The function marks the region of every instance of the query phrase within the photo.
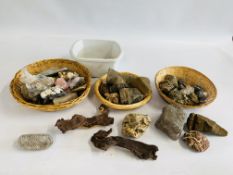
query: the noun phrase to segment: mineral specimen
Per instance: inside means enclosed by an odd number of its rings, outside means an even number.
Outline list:
[[[201,102],[205,102],[208,96],[207,92],[205,92],[202,88],[198,86],[194,86],[194,90],[196,95],[197,95],[199,101]]]
[[[188,145],[188,147],[192,148],[193,150],[199,152],[203,152],[209,148],[209,142],[206,136],[201,133],[202,132],[196,131],[190,131],[186,132],[183,136],[183,138],[182,138],[184,142]]]
[[[98,148],[106,151],[107,150],[112,146],[117,146],[125,148],[132,152],[132,153],[140,159],[151,159],[155,160],[157,158],[156,153],[158,151],[158,147],[154,145],[149,145],[141,142],[128,139],[118,136],[108,136],[112,131],[112,129],[108,130],[109,131],[100,130],[91,137],[91,141],[94,145],[94,146]]]
[[[60,97],[65,95],[65,93],[62,88],[56,86],[48,88],[40,93],[41,98],[44,99],[48,99],[52,100],[57,97]]]
[[[164,80],[159,83],[159,87],[163,93],[178,103],[188,105],[193,105],[203,103],[207,100],[208,95],[206,91],[204,91],[201,87],[196,85],[192,86],[185,83],[185,81],[181,79],[177,79],[175,76],[171,75],[166,75],[164,79]]]
[[[25,98],[29,100],[36,101],[38,96],[40,93],[53,85],[55,81],[54,78],[50,77],[46,77],[46,76],[40,74],[36,75],[33,75],[28,72],[26,68],[24,68],[20,80],[22,82],[22,86],[19,88],[21,88],[21,92],[24,97]]]
[[[58,75],[60,72],[64,72],[68,71],[68,68],[64,67],[65,68],[57,68],[53,67],[55,68],[51,68],[40,73],[40,74],[51,77],[58,76]]]
[[[19,145],[22,149],[29,150],[42,150],[46,149],[52,145],[53,141],[52,137],[50,135],[46,134],[24,134],[26,135],[21,135],[18,140]]]
[[[122,88],[128,87],[128,86],[123,78],[119,73],[112,69],[109,69],[107,76],[107,80],[106,78],[107,83],[110,87],[110,92],[115,92],[119,91]]]
[[[60,104],[74,99],[77,98],[77,93],[69,93],[64,96],[58,97],[53,99],[53,104]]]
[[[201,115],[197,114],[191,113],[188,118],[185,127],[189,130],[195,130],[212,134],[220,136],[227,136],[228,132],[223,128],[216,123],[216,122]]]
[[[138,138],[144,133],[149,126],[151,122],[151,120],[149,116],[147,115],[131,113],[132,114],[127,114],[122,123],[122,134],[129,137]]]
[[[87,118],[81,115],[76,114],[69,120],[64,120],[63,118],[58,120],[57,121],[55,125],[56,126],[64,133],[69,130],[72,130],[83,127],[88,128],[98,125],[103,126],[107,126],[114,123],[114,119],[108,116],[109,111],[105,109],[104,111],[102,106],[101,108],[100,106],[99,110],[99,114],[96,115],[90,118]]]
[[[179,138],[182,132],[184,122],[185,118],[185,114],[183,110],[181,108],[175,107],[171,105],[168,105],[163,108],[163,111],[160,117],[155,124],[156,127],[166,133],[171,139],[176,140]]]
[[[85,82],[84,77],[76,77],[74,78],[69,80],[68,83],[70,88],[72,89],[76,87],[81,86],[84,84],[85,84]]]
[[[69,88],[69,86],[65,79],[63,78],[57,78],[55,82],[55,84],[56,86],[61,88],[65,90],[68,88]]]
[[[113,103],[118,104],[119,104],[119,100],[120,102],[119,98],[119,94],[115,92],[116,93],[105,93],[105,96],[107,100]]]
[[[142,100],[143,100],[144,96],[137,88],[122,88],[122,90],[121,88],[119,92],[120,98],[121,105],[122,104],[130,104],[138,102]]]

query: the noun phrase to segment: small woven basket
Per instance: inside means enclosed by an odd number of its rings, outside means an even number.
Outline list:
[[[87,84],[87,88],[85,90],[81,95],[74,99],[64,103],[60,104],[45,104],[47,105],[36,104],[26,101],[23,97],[20,91],[20,88],[22,84],[20,81],[20,78],[22,74],[22,70],[20,70],[16,73],[14,78],[11,82],[10,86],[10,90],[12,95],[16,100],[16,101],[25,106],[34,109],[44,111],[56,111],[66,109],[78,104],[86,98],[89,93],[90,89],[91,76],[87,68],[75,61],[60,58],[57,58],[53,59],[48,59],[40,61],[30,64],[26,66],[27,70],[32,74],[37,74],[50,68],[55,68],[53,67],[60,68],[67,67],[69,70],[77,72],[79,75],[84,77]]]
[[[96,96],[100,101],[102,103],[110,108],[120,110],[129,110],[133,109],[138,108],[146,104],[151,100],[152,96],[152,92],[150,91],[149,90],[146,94],[146,97],[141,101],[136,103],[127,105],[121,104],[116,104],[112,103],[104,98],[100,93],[99,90],[99,88],[101,84],[105,79],[106,81],[107,74],[101,77],[101,78],[97,80],[94,87],[94,91]],[[126,72],[122,72],[120,73],[124,75],[122,76],[134,76],[138,77],[138,76],[132,73]]]
[[[157,89],[160,96],[168,103],[177,106],[185,108],[197,108],[206,106],[211,103],[215,100],[217,95],[217,91],[215,86],[212,81],[205,76],[205,75],[198,71],[191,68],[179,66],[176,66],[172,67],[168,67],[161,70],[156,74],[155,79],[155,85]],[[201,87],[208,93],[208,97],[206,101],[203,103],[195,105],[185,105],[178,103],[164,94],[159,87],[159,83],[164,80],[165,76],[169,74],[175,76],[179,79],[183,79],[187,84],[193,85],[197,85]]]

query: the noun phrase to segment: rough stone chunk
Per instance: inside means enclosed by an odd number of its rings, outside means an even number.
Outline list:
[[[214,121],[208,118],[198,114],[191,113],[188,118],[187,121],[186,125],[185,125],[188,130],[195,130],[211,134],[221,136],[227,136],[228,133],[225,129],[220,126]]]
[[[137,88],[122,88],[119,92],[121,104],[129,104],[136,103],[142,100],[143,100],[144,96]]]
[[[183,110],[180,108],[175,107],[171,105],[167,105],[167,106],[163,108],[163,111],[160,117],[155,124],[156,127],[166,133],[171,139],[176,140],[181,136],[182,131],[185,118],[185,114]]]
[[[209,144],[210,145],[208,140],[207,137],[200,132],[198,131],[196,131],[192,130],[194,131],[189,131],[184,134],[183,138],[182,138],[184,142],[188,145],[188,147],[192,148],[193,150],[199,152],[203,152],[209,148]]]
[[[149,126],[151,122],[151,120],[149,116],[148,115],[140,114],[135,114],[131,113],[133,114],[127,114],[122,123],[122,134],[129,137],[138,138],[143,135],[143,134]]]

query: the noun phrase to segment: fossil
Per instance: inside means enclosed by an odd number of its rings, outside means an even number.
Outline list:
[[[91,142],[95,145],[94,146],[98,148],[106,151],[107,150],[112,146],[117,146],[122,147],[127,149],[140,159],[151,159],[155,160],[157,157],[156,152],[158,151],[158,147],[154,145],[149,145],[142,142],[136,141],[129,139],[124,138],[119,136],[108,136],[112,131],[112,129],[111,129],[107,131],[104,130],[100,130],[94,134],[91,138]]]
[[[221,136],[227,136],[228,132],[223,128],[216,123],[216,122],[201,115],[192,113],[188,116],[187,123],[186,122],[185,127],[189,130],[195,130],[199,131],[216,135]]]
[[[182,140],[183,138],[183,140],[188,146],[189,147],[198,152],[203,152],[209,148],[209,144],[210,145],[208,140],[207,137],[200,132],[198,131],[196,131],[192,130],[194,131],[189,131],[184,134]]]
[[[18,140],[19,145],[22,149],[29,150],[42,150],[46,149],[52,145],[53,141],[52,137],[50,135],[46,134],[24,134],[26,135],[21,135]]]
[[[99,109],[99,114],[96,115],[90,118],[87,118],[81,115],[75,114],[71,119],[65,120],[63,118],[58,120],[57,121],[55,125],[56,126],[64,133],[69,130],[72,130],[77,129],[82,127],[89,128],[98,125],[103,126],[107,126],[114,123],[114,119],[108,116],[109,110],[107,110],[102,104]]]
[[[183,110],[181,108],[175,107],[171,105],[168,105],[164,107],[161,115],[160,118],[156,121],[155,126],[159,129],[166,133],[171,139],[176,140],[180,138],[183,128],[183,126],[185,118],[185,114]]]
[[[138,138],[144,133],[149,126],[151,122],[151,120],[149,116],[148,115],[132,113],[127,115],[126,116],[122,123],[122,134],[129,137]]]

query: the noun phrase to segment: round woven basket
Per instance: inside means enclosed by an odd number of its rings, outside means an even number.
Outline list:
[[[175,67],[168,67],[161,70],[156,74],[155,79],[155,84],[159,94],[167,103],[177,106],[185,108],[197,108],[206,106],[214,101],[217,95],[217,91],[215,86],[211,80],[203,74],[200,72],[191,68],[187,67],[177,66],[173,66]],[[197,85],[203,88],[208,94],[207,100],[203,103],[195,105],[185,105],[178,103],[164,94],[159,87],[159,83],[164,80],[165,76],[169,74],[175,76],[179,79],[183,79],[187,84],[193,85]]]
[[[105,74],[95,82],[94,91],[96,96],[100,101],[102,103],[110,108],[120,110],[129,110],[133,109],[138,108],[146,104],[151,100],[152,96],[152,92],[150,91],[149,90],[146,94],[146,96],[142,101],[132,104],[126,105],[120,104],[116,104],[112,103],[104,98],[100,93],[99,90],[100,84],[101,86],[102,81],[106,80],[107,74]],[[138,76],[132,73],[126,72],[122,72],[120,73],[124,76],[134,76],[138,77]]]
[[[74,99],[64,103],[58,104],[48,104],[44,105],[36,104],[26,101],[23,97],[20,91],[20,88],[22,84],[20,81],[20,78],[22,74],[22,70],[20,70],[16,73],[14,78],[11,82],[10,86],[10,90],[12,95],[16,100],[16,101],[25,106],[33,109],[45,111],[56,111],[66,109],[78,104],[86,98],[89,93],[90,89],[90,85],[91,77],[89,72],[88,69],[79,63],[78,62],[66,59],[59,58],[56,58],[52,59],[48,59],[40,61],[30,64],[26,66],[27,70],[32,74],[37,74],[50,68],[55,68],[53,67],[60,68],[66,67],[70,70],[78,73],[79,75],[84,77],[87,84],[87,88],[85,90],[81,95]]]

